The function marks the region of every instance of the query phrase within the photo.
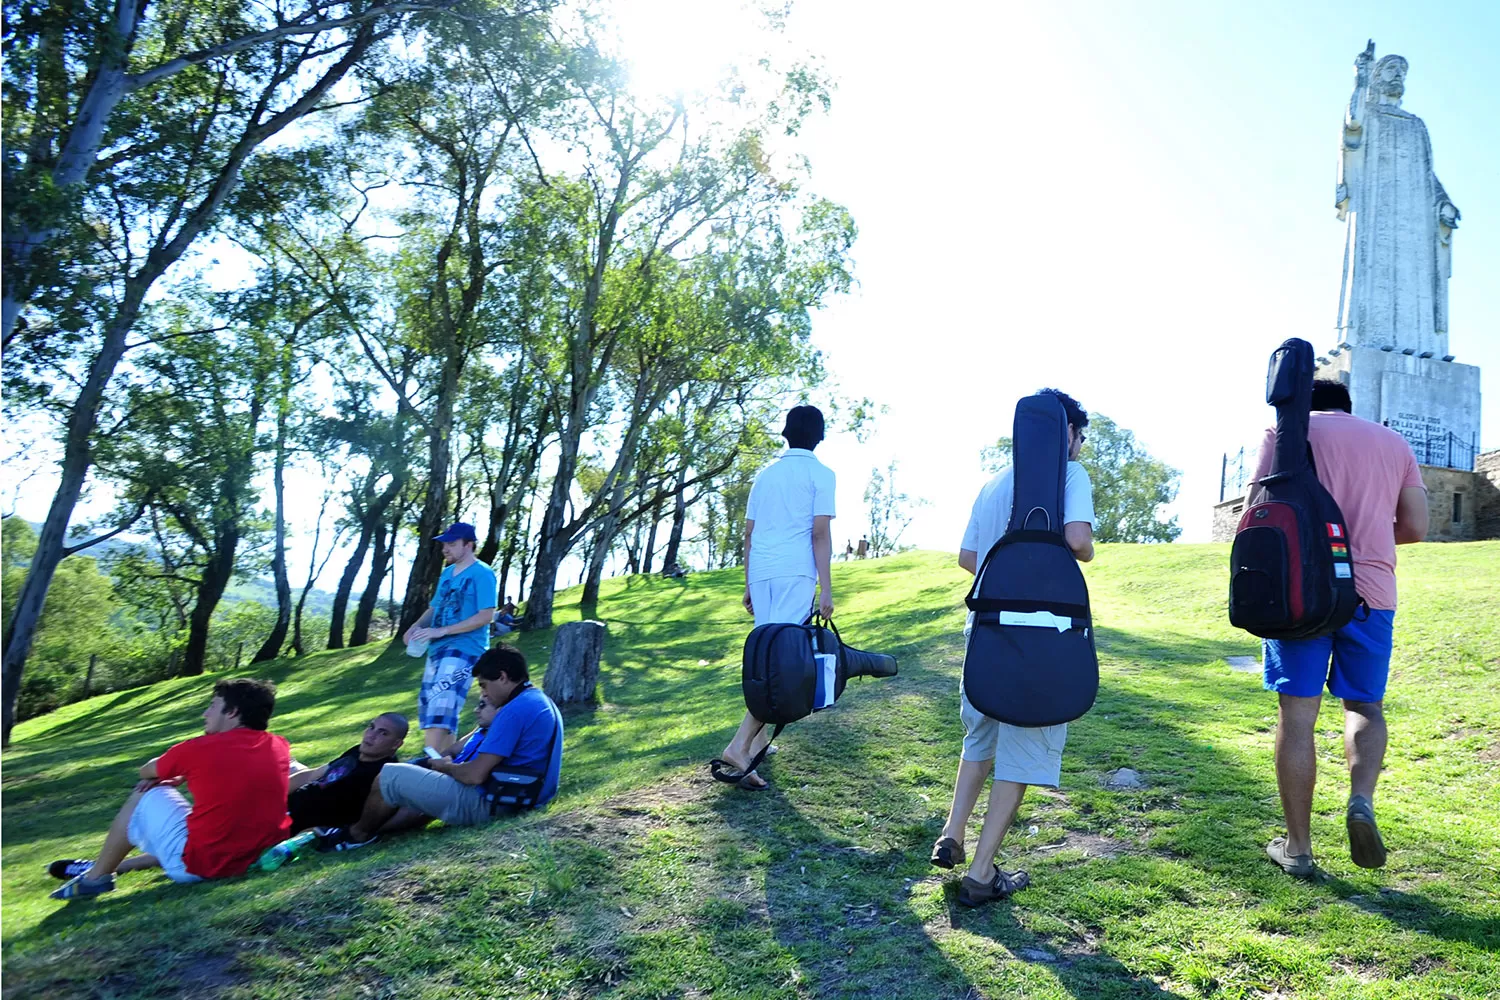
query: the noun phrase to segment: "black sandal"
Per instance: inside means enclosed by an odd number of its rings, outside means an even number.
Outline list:
[[[1030,883],[1029,875],[1024,870],[1006,874],[996,866],[994,878],[987,882],[981,882],[966,876],[962,880],[957,900],[967,907],[976,907],[989,902],[1006,900],[1014,893],[1028,887]]]

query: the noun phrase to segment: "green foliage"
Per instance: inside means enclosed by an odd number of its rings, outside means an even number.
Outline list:
[[[91,683],[94,692],[108,689],[114,676],[123,669],[128,670],[137,649],[130,629],[117,613],[120,608],[110,578],[101,572],[95,558],[76,554],[62,561],[49,591],[17,702],[17,718],[27,718],[46,712],[83,695],[91,658],[102,662]],[[26,576],[29,560],[36,547],[36,532],[27,522],[15,516],[3,520],[3,614],[9,623],[17,594]]]
[[[1096,520],[1095,540],[1101,542],[1172,542],[1182,533],[1175,517],[1164,520],[1159,515],[1160,508],[1176,499],[1180,473],[1147,453],[1137,442],[1133,432],[1118,426],[1108,417],[1096,413],[1091,417],[1080,461],[1088,472],[1093,489]]]
[[[1120,427],[1106,415],[1092,414],[1079,460],[1088,472],[1092,486],[1096,520],[1095,540],[1099,542],[1172,542],[1182,534],[1175,516],[1163,521],[1159,510],[1176,499],[1181,474],[1142,449],[1131,431]],[[1011,437],[1000,437],[995,444],[981,449],[981,465],[987,471],[997,473],[1012,461],[1013,445]]]

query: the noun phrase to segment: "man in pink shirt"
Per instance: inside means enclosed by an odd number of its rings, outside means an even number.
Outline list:
[[[1364,604],[1351,622],[1328,637],[1264,641],[1264,685],[1280,695],[1274,764],[1288,833],[1269,842],[1266,854],[1289,874],[1307,878],[1315,872],[1310,836],[1310,818],[1315,779],[1314,733],[1324,686],[1344,703],[1345,751],[1352,785],[1345,816],[1352,860],[1362,868],[1379,868],[1385,863],[1387,853],[1374,819],[1373,795],[1388,740],[1382,706],[1392,649],[1393,623],[1397,600],[1395,570],[1397,545],[1422,541],[1428,528],[1427,494],[1414,455],[1403,437],[1388,428],[1353,415],[1349,392],[1341,382],[1319,380],[1314,384],[1309,439],[1319,480],[1338,504],[1345,519],[1356,588]],[[1274,431],[1268,431],[1254,479],[1268,475],[1274,451]]]

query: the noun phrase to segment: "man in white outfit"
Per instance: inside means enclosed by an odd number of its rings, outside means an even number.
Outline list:
[[[828,619],[834,613],[830,575],[832,546],[831,521],[834,516],[835,475],[812,454],[824,435],[824,417],[816,407],[802,404],[789,410],[783,434],[789,449],[757,475],[748,498],[745,529],[746,587],[742,603],[757,627],[769,623],[803,623],[812,611],[816,587],[819,614]],[[766,743],[765,724],[747,711],[737,732],[721,758],[742,771]],[[752,770],[740,781],[740,787],[756,790],[766,788],[766,782]]]

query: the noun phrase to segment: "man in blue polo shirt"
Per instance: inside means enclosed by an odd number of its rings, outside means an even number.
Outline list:
[[[530,809],[545,806],[557,793],[563,757],[563,720],[553,701],[531,684],[525,656],[513,646],[501,645],[487,651],[473,667],[483,694],[476,717],[481,729],[455,754],[417,764],[387,763],[370,792],[358,822],[321,838],[319,850],[346,851],[373,844],[379,835],[425,825],[433,819],[460,826],[482,825],[529,808],[513,802],[526,777],[541,779]]]
[[[488,647],[488,628],[497,606],[497,581],[492,569],[477,560],[475,553],[476,537],[473,525],[459,521],[433,539],[441,544],[445,562],[431,606],[402,636],[406,643],[426,641],[430,643],[419,694],[418,714],[425,745],[443,753],[449,749],[457,735],[459,713],[468,695],[474,664]]]

